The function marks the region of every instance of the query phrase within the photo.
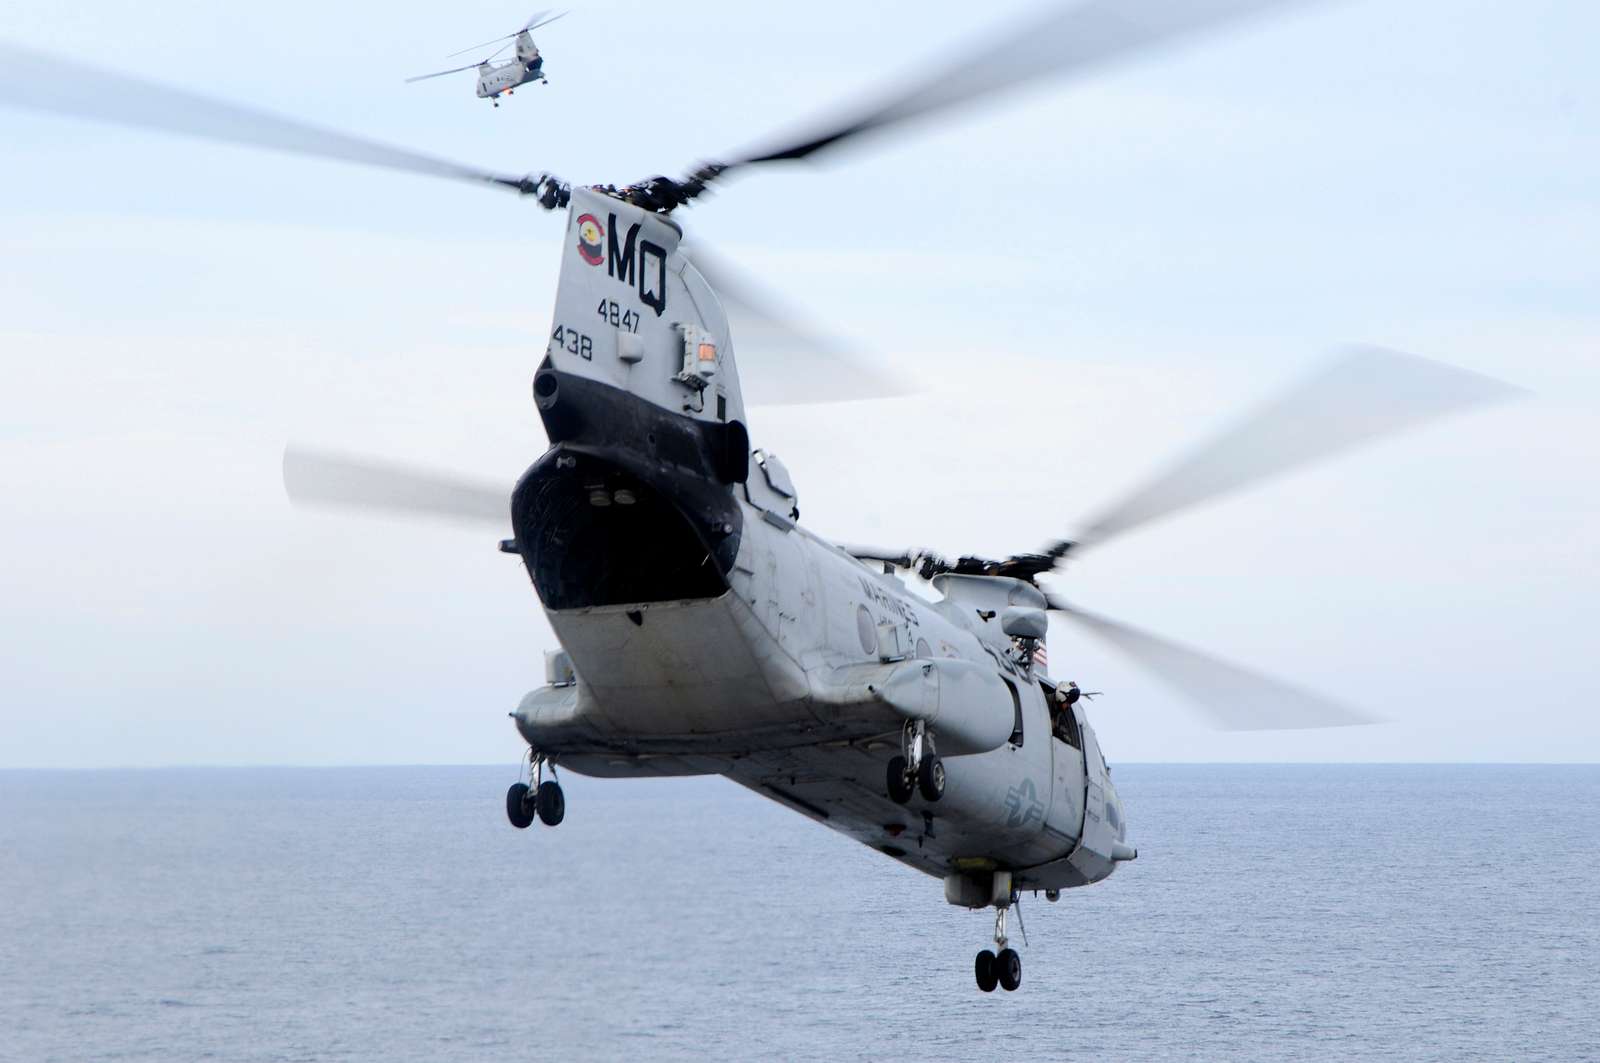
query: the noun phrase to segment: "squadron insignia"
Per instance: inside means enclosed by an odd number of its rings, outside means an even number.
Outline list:
[[[599,266],[604,262],[605,254],[602,242],[605,234],[603,227],[592,214],[583,214],[578,221],[578,242],[577,249],[581,257],[591,266]]]

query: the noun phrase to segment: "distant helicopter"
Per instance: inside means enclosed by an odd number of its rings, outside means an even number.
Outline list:
[[[510,34],[451,54],[447,58],[457,56],[504,41],[508,42],[477,63],[407,79],[407,84],[473,69],[478,71],[477,97],[491,100],[498,109],[500,95],[511,95],[516,87],[534,81],[548,83],[543,71],[544,60],[531,35],[532,31],[564,17],[568,12],[553,14],[547,9],[533,15],[522,27]],[[497,64],[491,61],[507,48],[515,46],[515,59]]]
[[[512,826],[562,823],[567,803],[555,769],[604,778],[719,774],[939,881],[948,904],[995,911],[994,948],[977,952],[972,970],[980,992],[1020,987],[1022,958],[1008,942],[1007,919],[1028,891],[1058,901],[1063,891],[1100,882],[1138,855],[1115,781],[1075,686],[1048,675],[1046,638],[1050,613],[1149,667],[1229,729],[1323,727],[1373,722],[1344,705],[1077,606],[1040,581],[1133,529],[1419,424],[1511,395],[1509,386],[1424,359],[1374,349],[1350,353],[1082,524],[1076,536],[1002,558],[835,544],[801,525],[798,490],[778,457],[753,445],[722,283],[672,215],[733,174],[814,157],[838,145],[1046,79],[1064,77],[1296,2],[1292,0],[1095,0],[1051,5],[966,58],[974,78],[951,79],[945,67],[841,118],[674,178],[659,175],[622,187],[489,171],[15,48],[0,46],[0,103],[516,190],[550,211],[564,210],[554,319],[544,347],[531,346],[532,397],[550,445],[513,487],[290,449],[283,478],[295,501],[484,522],[521,561],[563,649],[546,657],[546,681],[509,713],[527,749],[527,773],[505,795]],[[1004,423],[971,426],[975,440],[996,448],[994,482],[1021,495],[1029,489]],[[972,197],[988,190],[953,176],[951,196]],[[1077,939],[1094,947],[1094,927],[1081,927]]]

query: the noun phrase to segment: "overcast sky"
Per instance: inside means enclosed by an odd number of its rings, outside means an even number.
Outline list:
[[[1600,11],[1583,3],[1362,0],[1330,4],[951,118],[812,167],[734,181],[683,220],[817,323],[921,381],[923,396],[825,407],[754,409],[752,435],[791,466],[808,526],[844,540],[998,553],[1037,548],[1346,341],[1381,342],[1525,386],[1532,397],[1432,427],[1128,536],[1054,578],[1078,602],[1365,706],[1392,722],[1334,733],[1215,734],[1150,678],[1057,626],[1052,670],[1107,693],[1091,710],[1112,760],[1600,760],[1600,580],[1593,543],[1600,506],[1600,72],[1592,58]],[[240,763],[515,762],[522,748],[505,715],[542,677],[542,652],[555,644],[522,567],[482,532],[290,510],[278,465],[289,439],[512,481],[546,446],[528,388],[547,335],[562,222],[507,194],[0,110],[0,365],[0,767]],[[550,80],[494,109],[473,97],[471,75],[401,84],[527,16],[498,2],[232,5],[87,1],[6,14],[1,37],[504,171],[553,170],[578,181],[627,181],[748,144],[934,57],[959,55],[963,38],[1033,6],[1003,3],[587,4],[538,35]],[[741,350],[749,395],[761,395],[760,352]]]

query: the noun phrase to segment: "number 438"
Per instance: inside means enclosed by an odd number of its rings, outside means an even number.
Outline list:
[[[593,360],[593,343],[590,337],[568,327],[558,325],[552,334],[551,342],[558,349],[563,349],[586,360]]]

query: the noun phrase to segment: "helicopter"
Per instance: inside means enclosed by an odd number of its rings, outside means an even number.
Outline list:
[[[1049,8],[967,56],[977,77],[958,85],[938,73],[855,111],[676,178],[657,175],[628,185],[575,185],[548,173],[512,176],[440,159],[108,72],[92,70],[96,92],[40,92],[35,74],[62,61],[5,46],[0,102],[514,190],[563,217],[554,318],[532,373],[532,399],[551,446],[510,486],[296,447],[284,451],[283,484],[294,503],[481,522],[525,571],[562,649],[545,654],[545,681],[509,713],[526,751],[526,773],[504,795],[511,826],[560,825],[567,810],[558,770],[601,778],[720,775],[941,882],[948,904],[994,912],[993,944],[973,960],[978,990],[1019,989],[1023,967],[1007,929],[1026,892],[1057,901],[1063,891],[1103,881],[1139,855],[1114,777],[1077,688],[1051,674],[1046,643],[1052,614],[1149,667],[1227,729],[1306,728],[1374,723],[1367,713],[1076,605],[1047,581],[1129,531],[1431,420],[1511,397],[1515,388],[1441,363],[1381,348],[1351,349],[1082,524],[1075,536],[1000,558],[834,543],[801,523],[799,490],[779,456],[755,445],[722,285],[675,215],[729,175],[820,156],[848,142],[1050,77],[1063,77],[1286,5],[1283,0],[1097,0]]]
[[[501,47],[476,63],[405,79],[408,84],[474,69],[478,72],[476,94],[479,98],[488,99],[498,108],[500,95],[512,95],[516,88],[533,81],[548,83],[543,69],[544,60],[532,37],[532,32],[565,16],[568,12],[552,14],[549,9],[534,13],[517,31],[462,50],[445,57],[451,58],[502,42]],[[492,61],[507,48],[514,48],[514,59],[497,64]]]

